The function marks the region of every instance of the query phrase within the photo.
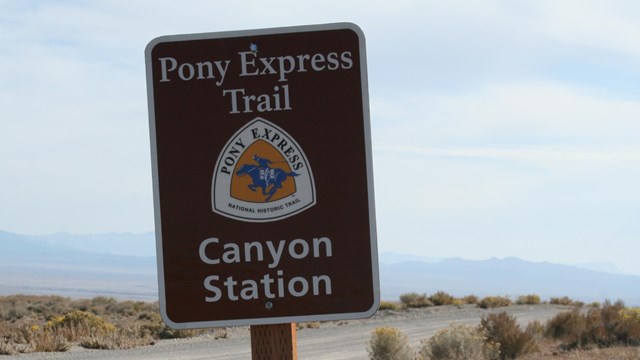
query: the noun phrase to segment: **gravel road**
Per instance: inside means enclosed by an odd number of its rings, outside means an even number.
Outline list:
[[[522,327],[534,320],[545,321],[559,312],[569,310],[570,306],[540,305],[533,306],[517,305],[504,308],[490,310],[482,309],[472,306],[464,306],[460,308],[453,306],[446,306],[415,309],[400,312],[388,311],[380,311],[370,319],[350,321],[343,321],[322,323],[320,327],[315,329],[305,328],[298,330],[298,353],[300,359],[330,360],[344,360],[367,359],[366,343],[374,329],[381,326],[390,326],[398,328],[408,335],[412,346],[417,347],[421,340],[429,337],[439,330],[447,327],[451,324],[478,324],[482,315],[492,312],[506,311],[516,316]],[[113,359],[134,360],[192,360],[209,359],[238,360],[251,358],[249,327],[228,328],[228,338],[215,340],[209,335],[189,339],[163,340],[154,345],[128,350],[90,350],[75,346],[67,353],[49,353],[23,354],[11,357],[0,356],[0,358],[36,359],[95,360]]]

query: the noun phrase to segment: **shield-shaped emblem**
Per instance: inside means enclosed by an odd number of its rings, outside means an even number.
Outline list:
[[[314,205],[316,200],[314,184],[311,167],[302,149],[292,136],[283,129],[263,118],[256,118],[241,128],[231,137],[222,150],[216,164],[212,184],[212,208],[215,213],[238,220],[252,222],[266,222],[279,220],[299,213]]]

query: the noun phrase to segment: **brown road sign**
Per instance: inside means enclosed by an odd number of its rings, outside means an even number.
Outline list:
[[[146,60],[161,311],[166,322],[176,328],[210,327],[361,318],[372,315],[379,305],[379,290],[365,47],[362,31],[352,23],[247,31],[168,36],[155,39],[146,48]]]

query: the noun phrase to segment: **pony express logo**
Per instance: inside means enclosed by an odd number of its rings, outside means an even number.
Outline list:
[[[315,204],[315,188],[311,169],[304,153],[295,140],[286,132],[274,124],[262,118],[256,118],[234,134],[226,144],[217,161],[212,182],[212,203],[213,211],[221,215],[238,220],[252,222],[268,222],[282,219],[303,211]]]

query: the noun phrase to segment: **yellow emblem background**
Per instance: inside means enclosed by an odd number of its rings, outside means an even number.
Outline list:
[[[236,175],[237,171],[245,164],[258,165],[253,159],[254,155],[271,160],[270,168],[274,169],[278,168],[288,173],[292,171],[287,161],[277,149],[267,142],[263,140],[257,140],[250,145],[243,153],[239,159],[234,169],[231,184],[230,192],[232,197],[244,201],[258,203],[264,203],[267,196],[262,193],[262,188],[258,187],[256,191],[252,191],[248,186],[253,183],[251,176],[247,175],[240,176]],[[267,203],[279,200],[295,193],[296,191],[295,178],[289,177],[282,182],[282,186]],[[268,192],[274,185],[270,184],[266,191]]]

